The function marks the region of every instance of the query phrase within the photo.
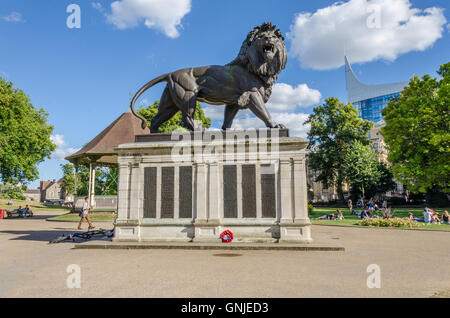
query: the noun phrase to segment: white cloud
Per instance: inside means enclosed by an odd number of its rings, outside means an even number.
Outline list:
[[[64,139],[64,135],[57,134],[49,136],[54,145],[55,143],[56,149],[52,154],[52,158],[61,161],[65,160],[64,158],[80,150],[79,148],[73,148],[71,147],[67,148],[63,148],[68,145],[67,144]]]
[[[93,7],[106,15],[108,21],[120,29],[124,29],[138,26],[142,21],[146,27],[156,29],[162,32],[167,36],[171,38],[175,38],[179,36],[179,30],[182,26],[181,21],[184,16],[190,12],[191,8],[191,0],[122,0],[111,3],[111,13],[107,13],[98,2],[92,3]]]
[[[286,112],[284,113],[273,113],[272,117],[275,122],[285,125],[290,131],[290,136],[295,137],[299,137],[306,138],[308,132],[310,128],[309,125],[304,126],[303,124],[307,119],[309,115],[302,113],[290,113]],[[252,116],[247,116],[247,117],[235,119],[232,129],[266,128],[264,124],[261,120],[256,117]]]
[[[97,10],[102,13],[105,13],[105,10],[100,2],[92,2],[91,4],[93,8]]]
[[[299,108],[312,106],[319,103],[322,97],[320,91],[310,88],[305,84],[300,84],[295,87],[284,83],[274,84],[272,96],[266,106],[271,114],[272,118],[276,123],[285,125],[290,131],[290,135],[294,137],[299,137],[306,138],[308,132],[310,128],[310,125],[304,126],[303,124],[307,119],[309,115],[304,113],[294,112]],[[246,110],[234,120],[232,129],[266,128],[265,124],[248,110]]]
[[[309,115],[295,111],[299,108],[312,106],[320,103],[322,96],[320,91],[310,88],[305,84],[300,84],[295,87],[284,83],[274,84],[272,95],[267,104],[267,108],[276,123],[284,124],[290,131],[291,136],[301,137],[305,138],[310,128],[309,126],[303,126]],[[232,129],[266,128],[263,122],[247,109],[239,112],[233,123]],[[202,105],[206,116],[214,120],[222,121],[224,118],[224,106],[218,106]]]
[[[58,148],[52,154],[52,158],[58,160],[58,161],[62,161],[65,160],[64,158],[75,153],[76,152],[80,150],[81,149],[73,148],[68,148],[64,149]]]
[[[295,87],[284,83],[274,84],[272,94],[266,106],[270,113],[294,112],[298,108],[313,106],[319,103],[322,97],[321,91],[309,88],[307,84],[300,84]],[[202,106],[205,115],[213,120],[224,120],[224,106],[212,106],[204,103]]]
[[[21,14],[22,13],[15,12],[13,12],[7,16],[2,17],[3,20],[7,22],[17,23],[19,22],[23,22],[23,18]]]
[[[268,109],[272,112],[281,112],[292,111],[299,107],[307,107],[312,106],[319,103],[323,95],[317,90],[309,88],[306,84],[300,84],[293,88],[290,84],[280,83],[274,85],[272,95],[267,105]]]
[[[207,105],[203,104],[202,107],[206,117],[208,117],[213,120],[223,120],[224,118],[224,106],[215,106]]]
[[[346,54],[355,63],[369,62],[380,59],[392,61],[401,55],[413,51],[423,51],[430,47],[443,35],[446,19],[441,8],[433,7],[422,10],[413,8],[409,0],[351,0],[347,2],[337,2],[330,6],[318,10],[314,13],[305,12],[297,14],[288,36],[292,43],[290,53],[298,58],[303,66],[320,70],[337,68],[343,65],[343,58]]]
[[[61,148],[67,145],[65,141],[64,140],[64,136],[59,134],[55,134],[50,136],[50,140],[55,144],[57,148]]]

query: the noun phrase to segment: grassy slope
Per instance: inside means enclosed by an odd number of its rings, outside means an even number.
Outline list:
[[[32,211],[69,211],[72,209],[68,207],[63,207],[56,205],[46,204],[38,202],[28,201],[17,200],[13,200],[13,204],[12,206],[8,206],[7,204],[8,200],[6,199],[0,199],[0,209],[12,210],[16,209],[20,206],[24,207],[28,204]]]
[[[77,223],[80,219],[79,215],[76,213],[72,213],[70,214],[66,214],[50,218],[49,220],[54,221],[77,221]],[[100,215],[90,214],[90,217],[91,221],[114,221],[115,217],[117,216],[109,214],[105,215]]]
[[[336,209],[332,208],[315,208],[314,211],[310,215],[311,220],[313,224],[332,225],[349,226],[353,226],[360,219],[355,215],[351,215],[349,209],[341,209],[344,215],[345,219],[340,221],[326,220],[315,220],[315,218],[320,217],[326,214],[336,213]],[[393,209],[394,217],[401,217],[401,218],[409,216],[409,212],[413,213],[415,217],[423,218],[423,209]],[[439,225],[425,225],[421,228],[433,230],[446,230],[450,231],[450,225],[443,224]],[[435,209],[441,216],[443,211],[448,209]]]

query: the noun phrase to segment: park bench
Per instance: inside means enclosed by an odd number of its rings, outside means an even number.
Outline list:
[[[25,216],[25,212],[19,212],[19,210],[17,209],[13,210],[6,210],[7,218],[24,218]],[[33,217],[33,212],[30,210],[27,214],[26,218],[27,217]]]

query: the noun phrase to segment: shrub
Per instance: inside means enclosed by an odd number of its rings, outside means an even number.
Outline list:
[[[308,204],[308,212],[309,214],[313,213],[314,209],[313,205],[312,204]]]
[[[421,223],[414,221],[412,221],[408,218],[400,218],[384,219],[380,218],[376,219],[371,219],[367,218],[369,219],[364,219],[357,222],[356,224],[360,226],[382,227],[388,227],[409,228],[414,228],[421,227]]]

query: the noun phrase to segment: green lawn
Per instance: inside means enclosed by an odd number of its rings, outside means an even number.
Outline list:
[[[38,211],[69,211],[72,209],[69,207],[62,207],[58,205],[46,204],[39,202],[29,201],[17,200],[13,200],[13,204],[14,205],[10,206],[7,205],[8,201],[7,199],[0,199],[0,209],[12,210],[17,209],[20,207],[18,206],[24,207],[29,204],[30,209],[35,212]]]
[[[47,220],[54,221],[79,221],[80,219],[78,213],[68,213],[70,214],[66,214],[50,218]],[[106,222],[111,221],[112,223],[116,217],[115,215],[109,214],[89,214],[91,221],[96,222],[101,221]]]
[[[450,298],[450,290],[446,290],[448,291],[442,291],[444,292],[437,293],[433,296],[431,297],[434,298]]]
[[[336,221],[338,220],[315,220],[315,219],[324,215],[333,213],[336,214],[336,208],[324,208],[314,208],[314,211],[309,215],[312,223],[315,224],[329,225],[350,226],[355,226],[357,221],[360,220],[358,216],[354,215],[351,215],[349,209],[341,209],[344,215],[344,220]],[[393,217],[409,217],[409,213],[412,212],[414,216],[419,218],[423,218],[423,209],[412,208],[410,209],[397,209],[393,208]],[[436,230],[445,230],[450,231],[450,225],[443,224],[439,225],[425,225],[419,229]],[[441,215],[444,210],[449,210],[446,208],[444,209],[434,209]]]

